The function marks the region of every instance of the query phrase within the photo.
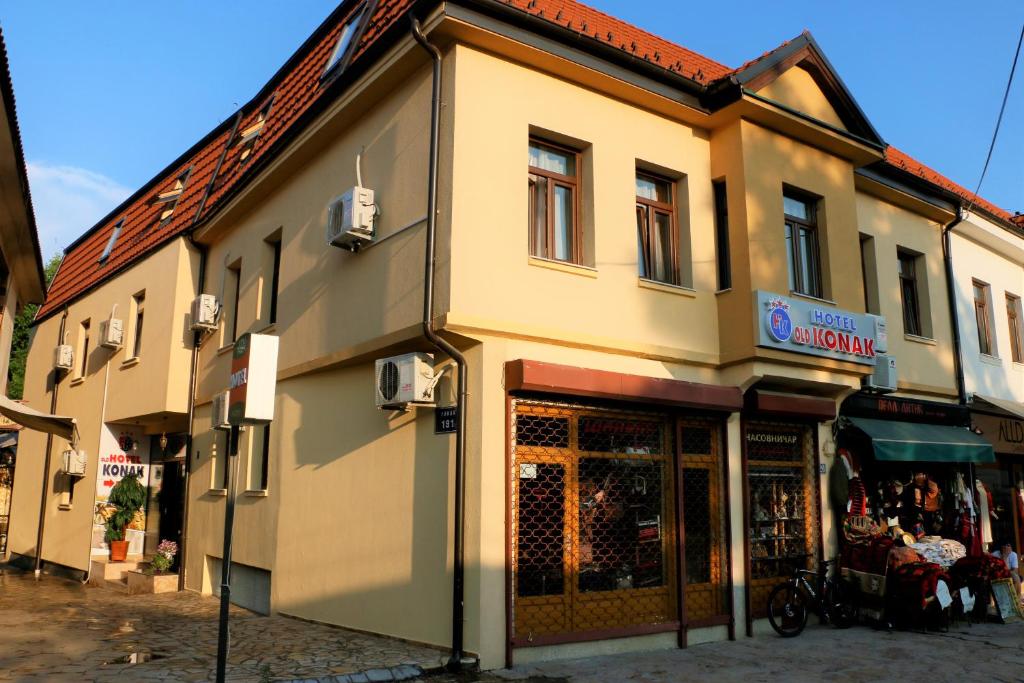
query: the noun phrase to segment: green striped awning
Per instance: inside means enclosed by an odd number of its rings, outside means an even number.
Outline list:
[[[995,461],[993,446],[980,436],[964,428],[945,425],[925,424],[852,417],[848,418],[852,424],[871,438],[875,457],[878,461],[921,462],[960,462],[991,463]]]

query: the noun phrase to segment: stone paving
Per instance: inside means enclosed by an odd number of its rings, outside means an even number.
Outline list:
[[[68,580],[44,576],[37,582],[31,573],[0,573],[0,681],[106,682],[213,681],[216,657],[218,600],[190,592],[135,596],[116,588],[90,587]],[[228,669],[228,680],[253,682],[307,679],[326,681],[397,680],[410,677],[424,669],[437,669],[444,658],[443,651],[280,616],[263,617],[240,608],[231,608],[232,639]]]
[[[832,683],[888,681],[925,681],[929,683],[981,681],[1024,681],[1024,623],[958,625],[946,633],[888,632],[859,627],[843,630],[812,625],[798,638],[784,639],[772,634],[726,642],[693,646],[689,649],[615,655],[545,663],[472,676],[455,677],[446,675],[430,679],[428,683],[464,683],[471,680],[485,683],[680,683],[689,682],[742,683],[778,682],[795,683],[828,681]]]

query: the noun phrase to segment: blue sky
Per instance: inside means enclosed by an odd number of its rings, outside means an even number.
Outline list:
[[[249,0],[245,3],[187,0],[170,5],[116,0],[104,3],[11,0],[0,5],[0,20],[7,43],[44,256],[55,254],[248,99],[335,7],[335,0]],[[714,2],[590,0],[591,5],[734,67],[809,28],[882,137],[972,190],[978,181],[1024,15],[1024,4],[1016,0],[977,2],[926,0],[840,2],[725,0]],[[982,195],[1008,210],[1024,210],[1024,67],[1021,63]]]

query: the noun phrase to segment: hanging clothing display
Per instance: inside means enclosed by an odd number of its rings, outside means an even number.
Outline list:
[[[985,547],[993,542],[992,527],[990,513],[991,497],[982,481],[978,480],[976,486],[978,493],[978,520],[981,538],[981,542]]]

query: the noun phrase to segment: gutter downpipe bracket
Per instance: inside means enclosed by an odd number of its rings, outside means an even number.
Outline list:
[[[464,595],[465,559],[464,544],[465,512],[464,508],[465,486],[465,458],[467,391],[467,362],[463,354],[447,340],[438,335],[433,323],[434,280],[436,257],[436,233],[438,178],[439,136],[441,96],[442,56],[438,48],[428,41],[417,18],[410,14],[412,36],[432,59],[432,86],[428,189],[427,229],[425,251],[423,334],[428,342],[453,360],[457,367],[457,429],[456,434],[453,546],[452,652],[445,668],[454,673],[476,666],[476,660],[464,654]]]

